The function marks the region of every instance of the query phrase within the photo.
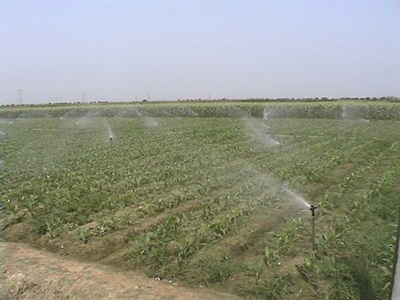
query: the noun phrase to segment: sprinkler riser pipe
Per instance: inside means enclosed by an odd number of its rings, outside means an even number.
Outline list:
[[[309,210],[310,208],[311,214],[312,231],[312,249],[314,250],[316,249],[315,238],[315,211],[317,208],[318,207],[314,205],[310,205]]]

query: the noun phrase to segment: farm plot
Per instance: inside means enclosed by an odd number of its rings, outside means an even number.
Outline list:
[[[93,116],[79,119],[68,118],[62,119],[49,118],[21,119],[3,124],[5,135],[1,140],[4,159],[1,205],[5,207],[4,233],[9,240],[25,242],[60,253],[125,268],[142,270],[151,276],[229,290],[240,295],[279,299],[294,297],[298,299],[364,299],[363,295],[375,295],[378,300],[388,298],[394,245],[400,157],[399,124],[395,120],[375,121],[324,119],[281,119],[168,117],[156,118],[103,118]],[[310,214],[300,195],[317,206],[317,246],[315,252],[311,250]]]

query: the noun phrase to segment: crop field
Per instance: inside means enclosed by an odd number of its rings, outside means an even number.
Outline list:
[[[369,104],[356,111],[353,106],[346,110],[338,104],[285,104],[267,109],[259,103],[253,105],[226,105],[217,109],[212,105],[202,104],[201,109],[183,104],[159,106],[144,104],[131,108],[106,108],[106,115],[87,108],[82,112],[65,107],[54,109],[44,108],[26,109],[23,115],[15,109],[0,110],[1,120],[0,144],[3,156],[0,205],[3,209],[3,231],[7,240],[23,242],[61,254],[110,265],[123,269],[138,270],[152,277],[228,291],[244,297],[266,299],[389,299],[393,263],[400,188],[400,128],[398,104]],[[313,251],[310,203],[317,206],[315,221],[315,247]]]

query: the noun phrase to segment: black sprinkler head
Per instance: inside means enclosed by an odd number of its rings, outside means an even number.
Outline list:
[[[310,205],[310,207],[309,208],[312,214],[312,216],[315,216],[315,211],[317,208],[317,206],[315,205]]]

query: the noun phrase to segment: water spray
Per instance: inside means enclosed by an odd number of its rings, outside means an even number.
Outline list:
[[[108,134],[110,147],[112,145],[114,138],[114,134],[110,126],[108,124]]]
[[[315,240],[315,211],[317,208],[317,206],[315,205],[310,205],[309,208],[310,212],[311,211],[312,233],[312,249],[314,250],[316,249]]]
[[[315,236],[315,215],[316,217],[315,211],[317,208],[317,206],[309,203],[307,200],[300,195],[291,190],[284,185],[283,184],[282,188],[285,193],[292,199],[297,201],[301,204],[303,205],[303,209],[308,208],[311,212],[312,238],[312,249],[314,250],[316,249]]]

